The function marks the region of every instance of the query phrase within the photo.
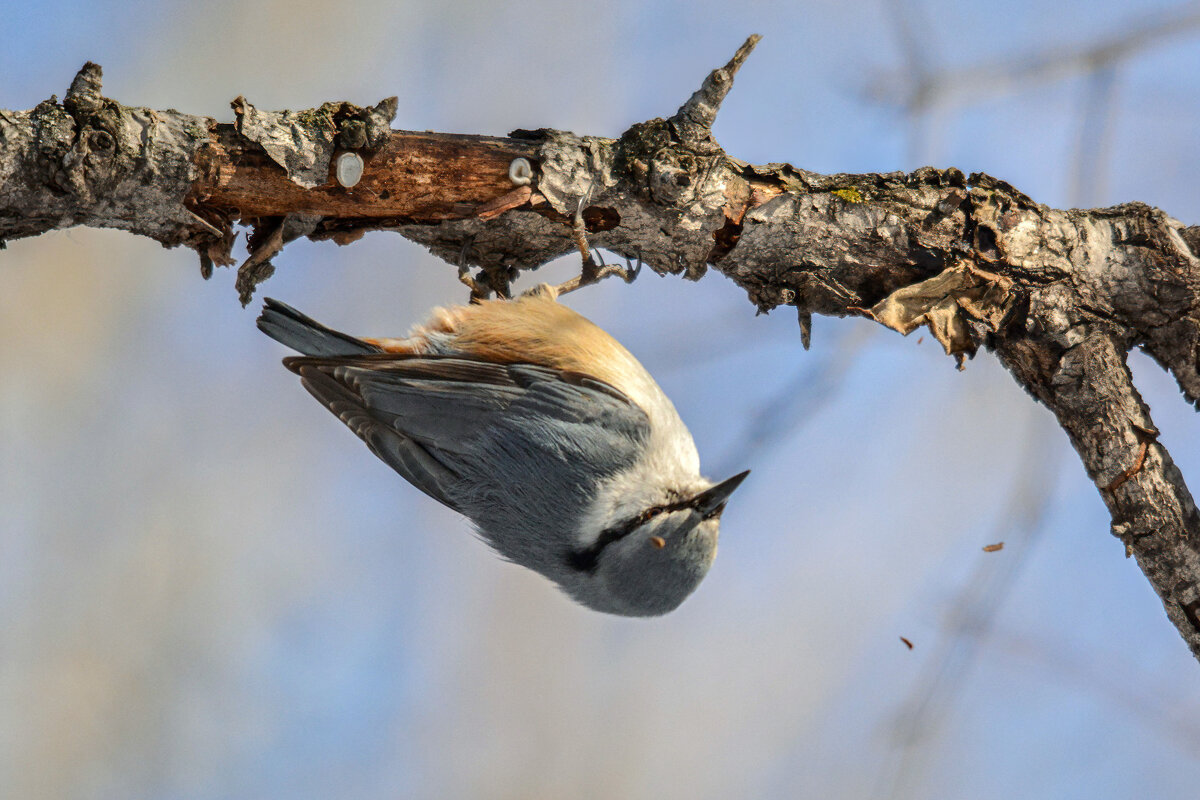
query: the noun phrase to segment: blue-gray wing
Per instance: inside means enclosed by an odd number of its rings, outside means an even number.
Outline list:
[[[415,486],[446,505],[475,519],[482,514],[512,516],[514,522],[554,511],[546,503],[579,506],[589,495],[595,481],[633,464],[650,431],[646,414],[622,393],[603,382],[578,374],[530,364],[494,364],[453,357],[422,357],[383,353],[332,357],[292,357],[283,363],[299,374],[305,387],[359,436],[373,452]]]

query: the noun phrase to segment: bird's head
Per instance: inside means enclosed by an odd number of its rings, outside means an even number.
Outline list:
[[[694,590],[707,573],[716,555],[720,517],[731,494],[750,472],[746,471],[719,483],[704,482],[697,488],[654,505],[615,503],[616,512],[603,518],[598,531],[587,537],[567,557],[573,580],[563,582],[564,588],[580,602],[598,611],[629,616],[657,616],[673,610]]]

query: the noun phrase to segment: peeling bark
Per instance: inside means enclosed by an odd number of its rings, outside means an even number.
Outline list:
[[[725,154],[710,133],[717,110],[756,40],[752,38],[671,117],[636,124],[616,140],[552,130],[522,131],[500,138],[389,130],[394,98],[367,109],[340,102],[301,112],[260,112],[242,97],[234,101],[237,122],[124,106],[100,95],[100,68],[85,64],[61,104],[54,97],[25,112],[0,111],[0,241],[77,225],[118,228],[197,251],[206,277],[214,264],[229,265],[236,222],[252,227],[249,259],[239,268],[238,290],[245,303],[288,241],[301,236],[350,243],[368,230],[395,230],[459,267],[477,294],[506,294],[514,276],[577,249],[585,256],[581,284],[606,274],[591,256],[597,247],[696,280],[711,266],[738,282],[758,310],[794,305],[807,347],[812,314],[869,317],[905,333],[926,324],[959,361],[984,348],[994,352],[1022,387],[1054,412],[1111,512],[1113,532],[1136,558],[1192,652],[1200,658],[1200,515],[1137,393],[1125,360],[1131,348],[1141,347],[1174,376],[1189,402],[1200,402],[1200,231],[1139,202],[1090,211],[1049,209],[989,175],[925,168],[906,174],[820,175],[786,164],[752,165]],[[349,189],[336,182],[330,162],[348,150],[364,159],[363,178]],[[523,165],[510,176],[510,164],[522,157],[533,169],[528,180]]]

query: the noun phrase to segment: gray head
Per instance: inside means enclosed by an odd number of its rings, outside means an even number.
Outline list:
[[[580,602],[598,611],[629,616],[652,616],[664,614],[676,608],[697,586],[707,573],[716,555],[720,516],[730,495],[748,475],[746,471],[722,482],[680,499],[647,507],[629,516],[614,521],[586,544],[571,551],[568,562],[572,575],[562,582],[563,588]]]

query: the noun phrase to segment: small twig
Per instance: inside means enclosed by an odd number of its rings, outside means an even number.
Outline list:
[[[802,348],[806,351],[810,349],[811,343],[812,317],[812,313],[797,306],[798,316],[798,322],[800,330]]]
[[[755,34],[749,37],[725,66],[712,71],[706,78],[701,87],[684,103],[670,120],[684,139],[702,140],[708,136],[721,104],[727,95],[733,84],[734,76],[762,37]]]
[[[85,63],[75,76],[64,98],[63,105],[71,114],[82,113],[93,113],[101,107],[103,99],[101,94],[102,82],[102,69],[99,65],[89,61]]]

